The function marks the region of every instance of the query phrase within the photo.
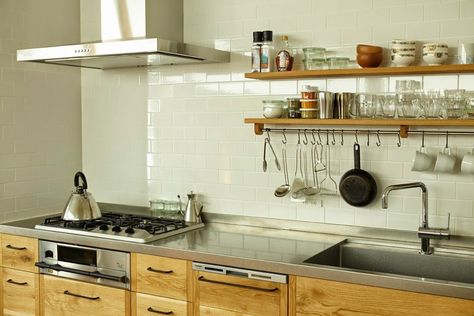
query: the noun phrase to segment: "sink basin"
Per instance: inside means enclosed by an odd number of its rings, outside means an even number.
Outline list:
[[[362,240],[355,240],[347,239],[304,261],[304,263],[337,267],[371,273],[384,273],[424,278],[447,281],[474,284],[474,253],[456,249],[436,249],[433,255],[422,255],[418,253],[419,249],[419,245]]]

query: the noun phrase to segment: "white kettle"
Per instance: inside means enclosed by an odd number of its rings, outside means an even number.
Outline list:
[[[75,174],[74,178],[74,182],[75,190],[71,195],[63,211],[62,219],[72,221],[91,220],[96,219],[101,217],[101,212],[97,203],[93,197],[92,197],[91,193],[87,192],[87,183],[85,175],[80,171]],[[79,185],[79,179],[82,180],[82,185]]]

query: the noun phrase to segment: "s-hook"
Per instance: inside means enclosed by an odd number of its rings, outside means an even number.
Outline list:
[[[397,135],[398,138],[397,147],[401,147],[401,139],[400,130]]]
[[[377,139],[376,144],[377,147],[380,147],[381,145],[380,134],[380,130],[377,130],[376,135]]]
[[[367,145],[369,148],[370,144],[370,130],[367,130]]]
[[[313,146],[317,144],[314,132],[316,131],[313,129],[311,131],[312,138],[311,143]]]
[[[332,133],[332,139],[331,144],[334,146],[336,144],[335,135],[335,131],[333,128]]]
[[[308,144],[307,129],[304,129],[303,133],[304,137],[303,144],[306,145]]]
[[[358,131],[356,128],[355,133],[355,144],[359,144],[358,135]]]
[[[345,145],[344,144],[344,131],[345,130],[341,129],[341,135],[340,133],[341,141],[341,146]]]
[[[317,143],[318,145],[322,145],[322,141],[320,133],[320,129],[319,128],[317,132],[318,136],[318,140]]]
[[[285,129],[284,128],[282,132],[283,140],[282,138],[282,143],[285,144],[287,143],[287,139],[285,131],[287,130]]]

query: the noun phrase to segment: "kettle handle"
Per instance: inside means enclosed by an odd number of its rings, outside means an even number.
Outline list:
[[[76,188],[79,187],[79,178],[81,179],[83,184],[81,188],[84,190],[88,189],[87,188],[87,181],[85,176],[83,172],[77,171],[74,177],[74,185]]]

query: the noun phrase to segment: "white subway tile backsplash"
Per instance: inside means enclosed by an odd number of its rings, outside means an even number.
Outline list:
[[[351,207],[338,196],[322,196],[309,203],[293,203],[289,197],[277,198],[273,195],[275,188],[284,182],[282,172],[276,170],[271,153],[267,151],[268,171],[262,172],[263,136],[254,135],[252,124],[243,125],[244,117],[262,117],[262,100],[298,96],[302,85],[310,84],[332,92],[395,92],[396,80],[420,80],[426,89],[462,88],[474,90],[474,75],[398,76],[386,77],[311,79],[266,81],[243,78],[250,66],[249,54],[253,30],[274,30],[274,44],[278,47],[280,35],[288,34],[291,47],[298,51],[295,61],[295,69],[302,69],[302,47],[317,46],[326,47],[333,55],[355,57],[355,44],[363,42],[390,47],[390,40],[396,38],[446,42],[454,48],[459,41],[474,41],[471,34],[467,34],[473,17],[461,9],[458,17],[455,8],[470,8],[466,1],[445,2],[434,0],[340,0],[334,1],[312,0],[298,0],[290,6],[280,0],[270,0],[264,3],[247,0],[233,1],[193,1],[185,3],[185,14],[189,22],[185,27],[185,40],[233,52],[231,63],[178,66],[150,69],[146,75],[141,71],[114,71],[92,76],[86,70],[83,79],[84,128],[89,131],[84,138],[84,163],[86,171],[94,177],[108,177],[108,181],[95,181],[94,194],[100,199],[137,201],[146,205],[150,195],[174,195],[192,190],[202,193],[207,211],[221,213],[327,223],[411,230],[419,228],[420,190],[395,191],[390,194],[388,210],[381,210],[380,196],[366,208]],[[381,191],[390,184],[418,181],[425,182],[429,190],[431,218],[442,225],[448,211],[452,213],[455,233],[474,234],[472,187],[474,175],[441,175],[431,172],[411,172],[412,159],[421,142],[420,135],[403,139],[401,148],[396,146],[397,139],[395,135],[382,136],[382,147],[375,146],[376,136],[370,136],[370,147],[366,146],[366,134],[359,132],[359,141],[362,146],[362,167],[373,174]],[[119,121],[126,122],[135,116],[131,138],[149,143],[149,160],[143,168],[149,170],[146,177],[147,188],[129,195],[108,189],[115,174],[124,164],[106,162],[116,160],[123,148],[110,132],[101,130],[95,122],[109,121],[112,111]],[[17,114],[15,110],[23,106],[23,98],[7,99],[1,95],[2,111],[9,113],[0,117],[0,126],[7,137],[1,138],[0,147],[10,153],[0,155],[0,196],[4,195],[3,183],[8,184],[14,175],[5,170],[31,167],[29,163],[38,146],[19,130],[4,128],[14,125],[16,118],[28,119]],[[353,168],[352,146],[354,135],[346,132],[343,146],[331,146],[331,172],[337,182],[347,169]],[[144,84],[146,91],[132,90],[133,97],[146,95],[144,105],[132,107],[115,95],[126,83],[135,86]],[[459,159],[472,147],[472,138],[453,136],[449,142]],[[287,133],[290,183],[294,175],[296,133]],[[271,257],[270,241],[234,241],[230,235],[230,243],[253,244],[261,257]],[[424,142],[434,156],[444,145],[443,137],[427,137]],[[138,145],[134,155],[126,155],[136,171],[140,166],[140,155],[146,155],[146,145],[142,151]],[[281,133],[271,133],[271,141],[281,162]],[[10,160],[5,157],[11,155],[11,142],[15,151],[28,153],[24,159],[17,155]],[[18,175],[27,179],[36,175],[32,172]],[[99,150],[103,158],[98,159],[92,154]],[[47,163],[48,159],[38,154],[38,160]],[[33,83],[39,76],[25,76]],[[110,101],[115,106],[104,108]],[[25,211],[30,206],[26,201],[24,205]],[[122,105],[127,111],[117,111]],[[109,153],[100,148],[112,148]],[[469,219],[466,225],[461,219]]]

